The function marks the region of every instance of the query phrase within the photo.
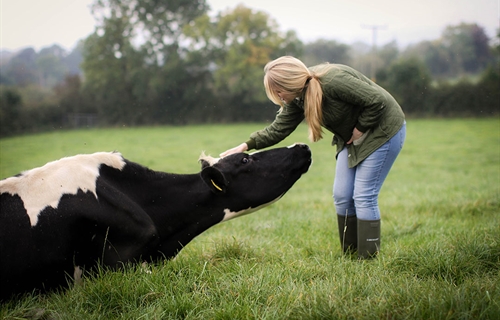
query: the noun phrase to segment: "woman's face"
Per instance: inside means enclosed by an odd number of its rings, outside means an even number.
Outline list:
[[[276,90],[276,93],[281,100],[286,104],[290,104],[298,95],[293,93],[290,93],[282,91]]]

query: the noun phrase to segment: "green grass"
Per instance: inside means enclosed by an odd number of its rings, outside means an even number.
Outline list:
[[[147,266],[130,266],[123,272],[103,271],[69,290],[44,296],[27,296],[0,306],[0,318],[13,319],[33,318],[46,319],[499,319],[500,312],[500,118],[491,119],[425,120],[408,120],[406,144],[385,184],[380,197],[382,216],[382,250],[378,260],[361,262],[341,255],[331,191],[335,168],[334,148],[330,147],[330,137],[312,145],[314,162],[309,172],[277,203],[256,213],[215,226],[195,239],[173,260]],[[79,153],[118,150],[126,157],[153,169],[181,173],[198,172],[197,158],[202,151],[214,156],[246,139],[249,133],[260,128],[265,124],[243,125],[131,128],[68,131],[0,140],[0,179],[58,158]],[[306,140],[307,130],[303,125],[280,146]]]

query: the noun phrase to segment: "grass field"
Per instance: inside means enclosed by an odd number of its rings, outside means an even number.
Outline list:
[[[334,148],[330,146],[330,136],[312,146],[314,162],[309,172],[277,203],[256,213],[215,226],[191,242],[174,260],[147,266],[130,266],[123,272],[105,271],[66,291],[45,296],[29,296],[0,306],[0,319],[329,319],[500,319],[500,118],[475,120],[408,120],[406,144],[385,184],[380,197],[382,217],[382,249],[378,260],[361,262],[341,255],[331,191],[335,168]],[[252,131],[262,128],[264,124],[241,125],[102,129],[58,132],[0,140],[0,179],[65,156],[81,153],[118,150],[127,158],[157,170],[181,173],[199,172],[198,156],[203,151],[214,156],[245,140]],[[308,140],[306,127],[302,126],[280,146]]]

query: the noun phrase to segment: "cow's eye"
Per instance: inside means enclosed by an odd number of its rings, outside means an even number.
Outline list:
[[[241,162],[245,164],[249,162],[249,159],[247,158],[242,158]]]

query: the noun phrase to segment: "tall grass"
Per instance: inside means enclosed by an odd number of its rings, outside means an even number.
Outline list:
[[[68,290],[43,296],[29,296],[1,305],[0,318],[91,319],[499,319],[500,310],[500,120],[496,118],[479,120],[409,120],[406,144],[385,184],[380,197],[382,216],[382,250],[378,260],[361,262],[341,255],[331,192],[335,166],[334,151],[328,138],[312,145],[314,162],[309,172],[277,203],[256,213],[215,226],[195,239],[173,260],[146,266],[132,265],[120,272],[103,270]],[[104,129],[60,132],[0,140],[0,177],[6,177],[63,156],[107,150],[118,150],[126,157],[157,170],[183,173],[199,171],[197,159],[201,151],[214,155],[245,140],[250,132],[262,128],[263,124],[241,125]],[[306,127],[300,127],[280,145],[307,140]]]

